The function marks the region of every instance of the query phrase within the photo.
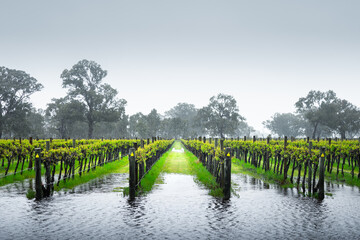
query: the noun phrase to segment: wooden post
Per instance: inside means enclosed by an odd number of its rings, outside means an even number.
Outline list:
[[[76,146],[76,140],[74,139],[72,139],[72,144],[74,149]]]
[[[307,161],[308,161],[308,192],[311,197],[312,187],[312,163],[309,158]],[[311,157],[312,142],[309,142],[309,151]]]
[[[230,199],[231,187],[231,148],[227,147],[229,148],[226,148],[225,153],[224,172],[224,190],[223,188],[224,196],[224,200],[228,200]]]
[[[41,200],[43,197],[43,193],[41,175],[41,148],[36,148],[35,151],[35,184],[36,196],[36,200]]]
[[[138,183],[139,181],[139,186],[141,186],[141,179],[143,178],[144,174],[144,162],[142,161],[138,164],[139,166],[139,178]]]
[[[256,142],[256,136],[253,136],[253,142]]]
[[[318,199],[321,200],[325,199],[324,198],[324,179],[325,169],[324,165],[325,157],[325,147],[321,147],[320,154],[319,167],[320,165],[319,172],[319,179],[318,183],[319,189]]]
[[[218,144],[218,138],[215,138],[215,148],[217,148]]]
[[[136,160],[136,157],[135,159],[135,186],[139,185],[138,184],[138,174],[139,176],[138,171],[138,164]],[[134,146],[135,152],[138,148],[138,146],[136,142],[135,141]]]
[[[287,164],[288,159],[284,157],[283,162],[284,178],[285,181],[287,178],[287,173],[288,169]],[[287,143],[287,136],[285,136],[284,139],[284,154],[286,153]]]
[[[141,139],[141,148],[144,148],[144,141],[145,140]]]
[[[135,198],[136,190],[135,170],[135,148],[130,148],[129,157],[129,192],[130,200],[134,200]]]
[[[246,136],[244,136],[244,141],[246,141]]]
[[[220,139],[220,148],[222,152],[224,148],[224,139]]]
[[[33,143],[33,138],[31,137],[29,137],[29,142],[31,146]]]
[[[48,141],[46,141],[46,151],[49,151],[50,149],[50,142]]]

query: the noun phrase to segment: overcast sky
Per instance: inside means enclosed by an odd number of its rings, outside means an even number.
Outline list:
[[[62,89],[60,75],[64,69],[69,69],[81,59],[95,60],[109,75],[103,80],[119,91],[119,97],[128,100],[126,110],[127,114],[142,112],[147,115],[153,107],[162,113],[180,102],[192,103],[199,108],[208,104],[210,97],[219,93],[231,94],[237,100],[240,111],[250,125],[259,130],[263,130],[262,121],[269,119],[276,112],[295,112],[294,103],[301,97],[306,96],[310,90],[334,90],[338,96],[360,107],[360,1],[311,0],[307,1],[273,0],[249,1],[192,0],[96,1],[90,0],[34,1],[2,0],[0,19],[0,66],[26,71],[44,85],[44,89],[30,98],[36,108],[45,108],[51,99],[65,96],[66,90]]]

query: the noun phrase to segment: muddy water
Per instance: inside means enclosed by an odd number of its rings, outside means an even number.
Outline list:
[[[13,184],[0,188],[0,239],[188,239],[314,239],[360,239],[360,189],[336,185],[326,185],[326,191],[331,192],[334,196],[326,196],[325,200],[321,202],[304,197],[294,189],[285,190],[276,186],[265,184],[261,181],[245,175],[238,174],[232,175],[235,191],[230,201],[224,202],[207,195],[207,190],[195,183],[192,176],[179,174],[163,174],[163,184],[158,184],[151,193],[138,199],[131,203],[119,192],[113,192],[114,188],[128,186],[127,174],[114,174],[78,187],[74,191],[65,193],[61,192],[48,199],[38,202],[26,199],[25,195],[30,183]]]

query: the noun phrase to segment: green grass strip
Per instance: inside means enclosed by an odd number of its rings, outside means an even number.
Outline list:
[[[169,150],[161,156],[159,160],[153,165],[149,172],[145,175],[141,181],[139,192],[143,193],[147,193],[151,191],[157,179],[162,171],[164,164],[169,155],[171,150]]]
[[[24,171],[22,175],[21,176],[20,172],[15,175],[10,175],[0,179],[0,186],[2,186],[13,183],[18,181],[22,181],[26,179],[33,178],[35,178],[35,171],[33,170],[29,171]],[[41,171],[45,171],[44,167],[43,170]]]
[[[249,175],[262,180],[267,183],[274,183],[279,185],[282,187],[287,188],[291,188],[295,185],[291,183],[289,179],[284,180],[284,179],[283,175],[279,175],[271,171],[266,171],[261,168],[257,168],[250,164],[251,163],[246,163],[236,158],[232,158],[232,173],[240,173]]]
[[[70,178],[65,181],[61,180],[59,186],[55,185],[54,188],[55,191],[58,191],[62,189],[72,189],[77,186],[85,183],[96,178],[98,178],[105,175],[113,173],[127,173],[128,171],[128,167],[129,163],[128,158],[127,156],[123,158],[123,159],[104,164],[103,166],[97,166],[95,170],[90,170],[90,172],[85,172],[80,176],[79,174],[75,174],[75,175],[74,179]]]
[[[223,197],[223,191],[219,184],[217,183],[215,178],[203,165],[197,158],[197,157],[186,149],[184,147],[185,151],[185,154],[189,164],[191,171],[192,174],[196,176],[196,177],[195,181],[202,184],[207,188],[210,190],[209,195],[216,197]]]
[[[265,172],[262,168],[256,168],[249,163],[245,163],[244,160],[240,160],[233,157],[233,161],[232,168],[232,173],[242,173],[252,175],[253,177],[260,178],[266,182],[271,183],[275,183],[279,184],[283,187],[293,187],[297,184],[291,184],[289,179],[291,175],[292,169],[292,161],[289,166],[288,173],[288,177],[287,181],[284,181],[283,174],[277,174],[273,172],[273,164],[270,168],[270,171]],[[357,172],[354,173],[354,177],[353,179],[350,173],[350,170],[346,170],[346,165],[344,168],[344,176],[342,176],[341,171],[341,165],[340,168],[340,172],[338,176],[336,176],[336,168],[334,163],[332,174],[325,171],[325,180],[333,183],[344,184],[351,186],[356,186],[360,188],[360,179],[357,178]],[[298,176],[298,170],[296,169],[293,177],[295,182]],[[304,168],[302,168],[301,173],[302,178],[304,173]],[[263,162],[262,160],[260,166],[262,166]],[[319,168],[316,173],[319,174]]]

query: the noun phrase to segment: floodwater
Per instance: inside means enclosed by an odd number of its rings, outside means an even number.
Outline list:
[[[28,180],[22,183],[12,184],[0,188],[0,239],[189,239],[350,239],[360,239],[360,189],[338,185],[326,185],[326,191],[331,192],[334,196],[327,196],[322,202],[302,196],[296,189],[283,189],[275,185],[270,185],[246,175],[238,174],[232,174],[233,186],[235,190],[232,195],[231,200],[224,202],[208,195],[206,189],[194,182],[193,176],[178,174],[162,174],[163,183],[156,185],[152,192],[131,202],[120,192],[113,192],[114,188],[128,186],[127,174],[114,174],[93,181],[78,187],[70,192],[55,193],[53,197],[38,202],[26,199],[25,194],[31,182]]]

